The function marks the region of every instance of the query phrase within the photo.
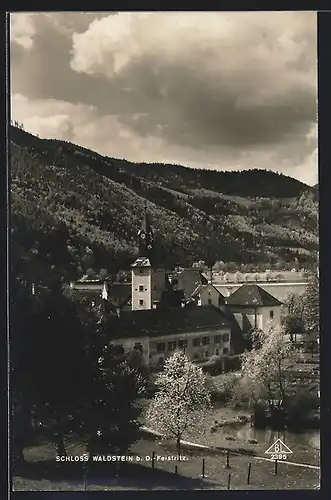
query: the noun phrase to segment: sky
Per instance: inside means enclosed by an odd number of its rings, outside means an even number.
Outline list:
[[[11,13],[10,30],[11,117],[24,125],[24,129],[43,138],[54,138],[70,141],[108,156],[142,162],[176,163],[191,167],[221,170],[268,169],[289,175],[311,185],[318,183],[317,150],[317,16],[315,12],[95,12]]]

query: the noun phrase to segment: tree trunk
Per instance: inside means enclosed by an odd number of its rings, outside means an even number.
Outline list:
[[[180,457],[181,451],[181,445],[180,436],[177,436],[176,446],[177,450],[177,454],[179,458]]]
[[[57,454],[60,456],[67,456],[63,437],[62,433],[59,432],[56,436]]]

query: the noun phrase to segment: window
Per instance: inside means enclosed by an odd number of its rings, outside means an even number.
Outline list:
[[[204,345],[208,345],[209,343],[209,339],[210,341],[209,337],[203,337],[202,340],[202,344]]]
[[[229,334],[224,334],[223,337],[223,342],[228,342],[229,340]]]
[[[141,267],[139,270],[140,274],[143,274],[143,269]]]
[[[221,335],[216,335],[214,338],[214,342],[217,343],[221,343],[222,339]]]
[[[158,343],[157,346],[157,352],[161,352],[165,351],[165,343]]]
[[[168,342],[168,350],[172,351],[176,349],[176,341],[170,341],[172,342]]]
[[[164,357],[161,356],[158,360],[157,364],[160,366],[163,365],[164,361]]]
[[[215,350],[215,355],[219,355],[219,350],[217,347]]]
[[[142,306],[144,305],[144,300],[142,299],[139,300],[139,305]]]
[[[208,300],[208,305],[212,305],[212,300],[210,297]]]
[[[206,358],[209,357],[209,352],[207,349],[204,354]]]
[[[194,338],[193,341],[193,346],[196,347],[200,345],[200,338]]]
[[[208,291],[208,295],[211,296],[211,291]]]
[[[122,345],[116,345],[112,347],[113,353],[116,355],[120,355],[124,354],[125,350],[124,351],[124,346]]]
[[[155,292],[157,288],[155,284],[154,287]]]
[[[195,353],[193,357],[193,359],[199,359],[199,357],[200,357],[198,353]]]
[[[135,343],[134,348],[135,351],[138,351],[142,353],[143,349],[142,344],[140,342],[136,342],[138,343]]]
[[[229,349],[225,347],[224,349],[223,347],[223,354],[228,354],[229,350]]]
[[[273,319],[274,317],[274,311],[272,310],[270,310],[270,319]]]
[[[144,289],[143,285],[139,285],[139,290],[141,293]]]
[[[181,347],[187,347],[187,340],[183,339],[179,339],[178,342],[178,346]]]

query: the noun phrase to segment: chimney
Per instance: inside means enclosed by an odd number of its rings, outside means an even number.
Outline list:
[[[211,266],[209,270],[208,284],[212,284],[213,276],[213,271]]]

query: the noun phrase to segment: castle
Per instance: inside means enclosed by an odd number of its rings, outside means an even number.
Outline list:
[[[101,300],[110,318],[113,346],[121,352],[133,350],[139,351],[145,364],[150,367],[159,367],[163,365],[165,358],[178,349],[185,349],[186,354],[193,360],[200,362],[242,352],[245,347],[245,334],[255,328],[264,329],[270,320],[280,324],[281,302],[264,290],[255,284],[245,284],[228,297],[224,297],[212,282],[212,274],[207,280],[200,271],[195,269],[186,269],[171,273],[167,271],[157,258],[157,250],[154,244],[154,234],[146,210],[138,235],[139,256],[131,266],[131,283],[112,283],[81,280],[71,286],[82,293],[89,295],[95,304]]]

